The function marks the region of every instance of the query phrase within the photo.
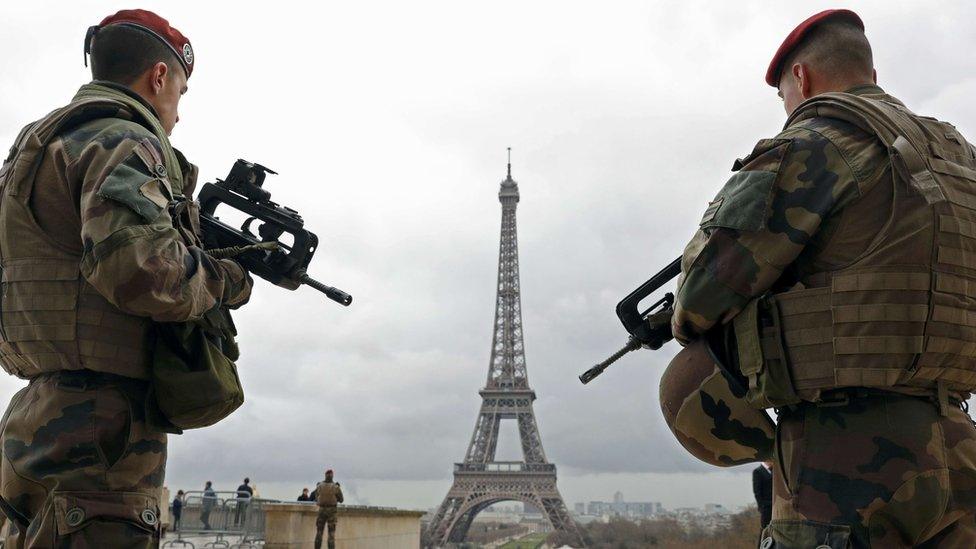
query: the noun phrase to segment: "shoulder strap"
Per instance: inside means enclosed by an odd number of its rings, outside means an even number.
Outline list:
[[[791,115],[785,125],[786,129],[803,120],[816,117],[839,119],[850,123],[877,137],[888,149],[896,172],[930,204],[947,200],[945,195],[929,168],[928,163],[930,139],[917,121],[917,116],[902,105],[892,102],[868,98],[846,93],[826,93],[814,97],[801,104]]]
[[[180,161],[159,121],[144,105],[120,92],[104,86],[90,84],[82,87],[71,103],[50,113],[43,118],[26,127],[21,133],[10,152],[10,172],[3,180],[7,193],[21,201],[28,201],[34,177],[47,147],[53,139],[68,129],[95,119],[116,117],[121,109],[133,112],[146,128],[156,136],[162,148],[163,162],[175,192],[182,195],[183,173]]]
[[[144,104],[119,90],[94,82],[81,87],[74,100],[93,99],[114,102],[137,115],[143,125],[153,133],[160,143],[167,172],[177,194],[183,194],[183,174],[180,163],[167,135],[158,118]]]

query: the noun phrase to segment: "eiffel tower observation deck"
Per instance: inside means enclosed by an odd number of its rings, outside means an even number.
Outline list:
[[[441,547],[463,541],[475,516],[487,507],[502,501],[518,501],[534,506],[546,515],[555,530],[566,531],[576,536],[582,546],[577,527],[571,518],[556,485],[556,465],[547,461],[533,410],[536,395],[528,383],[523,337],[519,277],[519,262],[516,223],[516,208],[520,198],[518,184],[511,176],[510,148],[507,178],[501,182],[499,197],[502,207],[502,215],[497,290],[492,349],[486,385],[479,393],[482,399],[481,409],[463,462],[455,463],[453,485],[425,531],[424,547]],[[519,461],[495,461],[501,420],[515,420],[518,429],[523,459]]]

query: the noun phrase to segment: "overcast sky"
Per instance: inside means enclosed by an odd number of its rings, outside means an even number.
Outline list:
[[[658,500],[671,507],[715,501],[732,505],[751,501],[748,467],[722,471],[698,463],[674,442],[657,408],[657,379],[676,347],[634,353],[586,388],[575,376],[623,344],[626,336],[612,312],[617,301],[680,252],[735,159],[749,152],[757,139],[775,136],[785,117],[780,100],[763,79],[767,63],[784,36],[806,16],[837,4],[822,2],[316,2],[146,2],[192,40],[197,63],[172,142],[200,167],[203,182],[224,176],[239,156],[280,171],[265,184],[278,202],[297,208],[322,242],[309,273],[356,296],[353,306],[343,309],[308,287],[292,292],[257,281],[250,305],[236,314],[243,354],[239,366],[248,401],[218,426],[171,438],[167,486],[197,490],[208,479],[229,490],[249,474],[263,496],[291,498],[332,466],[354,502],[424,508],[437,506],[451,482],[452,463],[462,459],[476,419],[490,352],[500,215],[498,184],[505,174],[505,147],[513,147],[513,174],[522,191],[518,214],[525,343],[530,384],[539,395],[535,408],[547,455],[558,467],[566,503],[609,498],[620,489],[629,500]],[[976,136],[973,2],[899,2],[848,2],[864,19],[882,85],[918,112],[950,120],[966,135]],[[131,3],[109,1],[3,3],[0,20],[0,142],[9,143],[24,124],[65,103],[89,77],[81,59],[85,28]],[[505,425],[499,459],[518,459],[514,425]],[[24,382],[0,378],[0,401],[5,402]]]

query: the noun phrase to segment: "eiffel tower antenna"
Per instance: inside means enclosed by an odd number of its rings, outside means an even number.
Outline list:
[[[502,205],[502,215],[496,305],[492,347],[486,385],[480,392],[482,404],[464,461],[454,465],[454,483],[424,533],[423,547],[439,547],[463,541],[475,516],[486,508],[498,502],[512,500],[532,505],[545,514],[555,530],[566,531],[574,535],[582,547],[582,539],[556,486],[556,465],[548,462],[545,455],[533,409],[536,395],[528,383],[523,341],[516,220],[516,208],[520,198],[518,184],[511,177],[510,147],[507,178],[500,184],[499,199]],[[496,461],[495,457],[501,420],[515,420],[519,431],[522,453],[522,461]]]

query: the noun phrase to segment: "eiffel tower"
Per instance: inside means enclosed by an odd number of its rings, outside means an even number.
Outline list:
[[[556,466],[546,459],[533,409],[536,394],[528,384],[523,344],[516,221],[516,207],[520,197],[517,183],[512,179],[509,147],[508,176],[501,184],[499,199],[502,205],[502,216],[495,321],[491,356],[486,386],[479,392],[483,402],[463,463],[455,463],[453,485],[425,531],[424,547],[439,547],[463,541],[475,516],[489,506],[502,501],[513,500],[534,506],[546,515],[555,530],[568,531],[577,539],[577,547],[583,544],[575,523],[571,518],[556,485]],[[500,424],[502,419],[516,420],[521,441],[523,461],[495,461]]]

